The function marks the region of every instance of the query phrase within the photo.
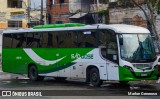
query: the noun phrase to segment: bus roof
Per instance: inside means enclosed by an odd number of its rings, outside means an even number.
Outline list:
[[[147,29],[143,27],[131,25],[121,24],[113,24],[109,25],[100,25],[101,30],[103,28],[108,28],[113,30],[117,33],[149,33],[151,32]]]
[[[113,24],[109,25],[103,24],[97,24],[93,25],[86,25],[76,26],[64,27],[66,28],[62,27],[54,28],[49,27],[51,28],[48,28],[44,27],[46,28],[41,28],[37,26],[36,29],[32,28],[25,29],[13,30],[6,30],[2,32],[5,33],[19,33],[34,32],[43,32],[48,31],[46,32],[53,31],[60,31],[75,30],[81,30],[94,29],[98,29],[96,28],[103,29],[110,29],[116,32],[117,33],[150,33],[149,30],[143,27],[135,26],[131,25],[119,24]]]

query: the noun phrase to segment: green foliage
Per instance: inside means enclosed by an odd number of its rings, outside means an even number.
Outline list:
[[[106,16],[108,14],[108,10],[102,10],[97,12],[98,16],[103,17],[101,16]]]

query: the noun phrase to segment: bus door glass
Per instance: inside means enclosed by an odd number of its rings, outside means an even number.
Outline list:
[[[99,39],[101,51],[101,54],[102,58],[106,60],[106,67],[109,81],[110,80],[117,80],[119,78],[118,73],[118,51],[117,42],[117,38],[115,32],[114,32],[110,30],[100,30],[99,33],[100,34]]]

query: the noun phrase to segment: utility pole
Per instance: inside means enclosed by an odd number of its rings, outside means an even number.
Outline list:
[[[28,29],[30,26],[30,6],[31,4],[30,0],[28,0],[28,4],[27,11],[28,17],[27,15],[28,19]]]
[[[110,22],[110,15],[109,10],[110,10],[109,6],[110,0],[105,0],[105,4],[108,4],[107,12],[105,18],[105,24],[109,24]]]
[[[43,21],[43,16],[44,18],[43,13],[43,0],[41,0],[41,12],[40,19],[40,23],[42,26],[44,22]]]
[[[30,7],[31,3],[30,0],[27,0],[27,2],[22,0],[20,0],[21,2],[25,4],[27,15],[27,25],[29,29],[30,25],[30,9],[31,11]]]

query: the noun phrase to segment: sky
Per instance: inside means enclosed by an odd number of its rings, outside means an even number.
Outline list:
[[[35,8],[35,9],[39,8],[40,9],[41,4],[41,0],[30,0],[31,2],[31,8]],[[46,0],[43,0],[43,6],[45,9],[46,5]]]

